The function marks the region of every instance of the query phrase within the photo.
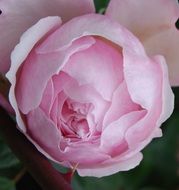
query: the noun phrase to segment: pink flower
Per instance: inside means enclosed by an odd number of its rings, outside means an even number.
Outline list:
[[[130,169],[138,165],[142,158],[141,150],[154,138],[161,136],[160,126],[171,114],[173,110],[173,94],[169,84],[167,68],[165,60],[162,56],[148,56],[139,40],[131,33],[117,22],[107,16],[94,14],[94,6],[92,1],[76,0],[57,0],[49,1],[36,0],[34,5],[32,1],[22,0],[17,2],[10,0],[0,2],[8,12],[13,9],[15,15],[23,21],[15,28],[16,32],[11,36],[9,47],[4,50],[4,62],[8,63],[8,55],[12,48],[17,42],[21,32],[30,27],[21,37],[20,41],[11,54],[11,68],[6,75],[11,83],[10,94],[10,101],[16,113],[16,117],[19,128],[36,147],[41,152],[50,159],[55,161],[67,167],[76,167],[78,172],[82,176],[95,176],[99,177]],[[9,23],[9,27],[13,25],[9,17],[5,13],[4,17]],[[52,16],[39,19],[44,16],[58,14],[62,17]],[[19,17],[22,9],[26,17]],[[20,22],[16,17],[12,14],[15,22]],[[38,19],[39,21],[31,27]]]
[[[106,12],[106,14],[126,27],[136,35],[140,40],[143,44],[146,50],[149,55],[160,54],[165,56],[167,63],[169,67],[169,76],[171,85],[175,86],[179,86],[179,57],[178,53],[179,35],[179,31],[176,27],[175,24],[179,17],[179,4],[178,0],[144,0],[140,1],[136,0],[110,0],[110,3]]]

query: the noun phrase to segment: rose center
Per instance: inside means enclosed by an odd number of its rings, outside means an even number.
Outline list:
[[[89,103],[84,103],[74,102],[73,100],[69,99],[67,99],[64,103],[62,110],[61,117],[61,130],[64,137],[69,138],[83,138],[81,139],[87,138],[90,134],[89,125],[87,120],[87,116],[91,109],[90,110],[91,106]]]

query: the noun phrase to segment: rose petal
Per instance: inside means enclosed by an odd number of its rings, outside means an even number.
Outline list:
[[[169,65],[169,71],[170,81],[172,85],[179,85],[179,79],[178,75],[179,67],[178,61],[179,63],[177,48],[178,50],[179,36],[179,31],[176,30],[175,23],[179,17],[179,4],[177,0],[149,0],[151,1],[145,0],[141,1],[133,0],[111,0],[107,9],[106,14],[125,26],[131,31],[143,42],[147,52],[151,55],[157,54],[161,54],[165,56],[167,60],[167,64]]]
[[[21,39],[21,43],[17,45],[11,56],[12,61],[12,65],[10,70],[9,71],[6,76],[8,78],[12,85],[11,86],[9,94],[9,98],[10,102],[16,113],[16,116],[17,122],[22,131],[26,131],[24,123],[21,118],[16,100],[15,93],[16,77],[16,73],[18,70],[20,66],[26,57],[38,40],[39,40],[46,34],[50,31],[54,29],[54,27],[59,26],[60,22],[61,22],[59,17],[47,17],[47,18],[40,20],[37,24],[30,28],[27,32],[22,35]]]
[[[42,100],[40,106],[40,108],[45,112],[43,113],[49,114],[52,106],[53,105],[54,89],[53,83],[52,80],[49,80],[43,94]]]
[[[74,81],[65,86],[64,89],[65,94],[67,94],[67,96],[77,102],[84,103],[92,103],[90,104],[94,105],[94,109],[92,111],[93,116],[94,114],[95,121],[96,123],[100,121],[102,121],[101,120],[106,112],[106,111],[108,108],[110,103],[104,100],[96,90],[90,85],[85,85],[79,86],[77,82],[74,79]],[[100,128],[102,127],[101,125]],[[97,127],[96,125],[95,127]]]
[[[163,73],[162,75],[161,69],[158,63],[153,60],[143,56],[137,56],[132,53],[128,51],[124,51],[123,56],[124,54],[124,77],[127,84],[128,90],[132,100],[139,105],[147,110],[149,110],[155,105],[154,102],[161,97],[162,83]]]
[[[63,159],[66,160],[70,161],[70,162],[75,164],[73,165],[80,164],[78,165],[82,164],[86,165],[91,166],[95,163],[99,163],[104,161],[110,158],[110,156],[99,151],[98,147],[96,147],[95,148],[94,143],[92,147],[88,141],[88,145],[84,146],[83,144],[77,144],[77,146],[72,145],[70,148],[70,146],[66,147],[64,151],[63,152]],[[96,155],[94,156],[90,157],[92,156],[90,155]],[[87,147],[89,148],[86,148]]]
[[[159,54],[164,55],[169,68],[169,72],[170,84],[174,86],[178,86],[179,84],[179,57],[178,53],[179,35],[179,30],[178,30],[174,27],[167,30],[164,30],[157,34],[152,36],[144,41],[143,42],[144,45],[148,54],[150,55]]]
[[[149,0],[151,1],[145,0],[141,1],[135,0],[111,0],[106,11],[106,14],[125,26],[142,40],[146,37],[148,37],[147,38],[156,33],[161,32],[161,30],[166,29],[170,27],[174,27],[174,25],[179,16],[179,6],[177,0]]]
[[[68,46],[75,40],[83,36],[87,36],[90,35],[103,37],[115,43],[119,46],[124,48],[124,49],[128,48],[129,49],[137,54],[141,55],[145,54],[144,49],[142,45],[135,36],[134,36],[127,30],[118,23],[114,21],[113,21],[106,16],[98,14],[88,14],[90,15],[86,15],[78,17],[77,17],[66,23],[52,34],[43,42],[40,48],[41,53],[45,53],[57,51],[62,50]]]
[[[60,70],[66,62],[67,62],[71,55],[77,52],[87,48],[93,44],[94,42],[93,38],[89,37],[87,37],[78,40],[74,42],[71,46],[63,51],[51,53],[49,54],[38,54],[35,50],[31,52],[27,59],[24,63],[20,73],[18,77],[18,82],[16,88],[16,95],[18,104],[21,111],[25,114],[29,112],[30,110],[34,109],[39,105],[42,98],[43,93],[48,81],[54,74],[58,74]],[[18,54],[18,50],[14,49],[14,53]],[[13,69],[11,68],[10,72]],[[22,43],[23,45],[23,40]]]
[[[132,101],[130,95],[129,95],[126,83],[123,81],[119,86],[114,92],[113,94],[112,103],[104,118],[103,125],[104,123],[104,127],[108,126],[110,123],[114,121],[119,119],[122,115],[126,114],[132,111],[139,110],[140,108],[141,107],[133,102]]]
[[[113,122],[105,128],[102,132],[101,139],[101,143],[100,148],[105,152],[107,152],[112,155],[118,155],[127,150],[128,149],[128,145],[126,145],[122,142],[125,141],[125,134],[128,128],[129,128],[137,122],[143,117],[145,116],[146,112],[145,110],[140,110],[142,111],[134,111],[127,114],[123,116],[119,119]],[[122,143],[122,147],[121,145]]]
[[[71,56],[68,62],[63,69],[63,70],[78,81],[79,85],[83,85],[88,84],[92,85],[103,97],[105,99],[110,101],[112,97],[113,92],[117,87],[123,79],[122,66],[122,56],[120,50],[115,49],[110,43],[106,44],[103,40],[95,38],[96,43],[91,46],[91,47],[87,49],[77,53]]]
[[[61,157],[58,145],[61,138],[61,134],[60,132],[51,120],[50,121],[40,108],[38,108],[28,113],[30,114],[27,115],[27,135],[29,135],[31,139],[33,139],[44,151],[55,159],[59,161],[60,161],[59,158]]]
[[[114,160],[116,161],[113,162],[112,158],[109,162],[110,163],[98,164],[97,166],[88,168],[78,167],[77,170],[79,175],[82,176],[88,176],[103,177],[109,175],[111,175],[120,171],[126,171],[131,169],[135,167],[139,164],[142,159],[142,155],[143,154],[139,153],[134,156],[130,158],[123,161]]]
[[[12,0],[0,0],[0,10],[3,12],[0,16],[0,55],[0,72],[5,73],[8,69],[10,65],[10,54],[13,49],[18,42],[21,35],[26,30],[33,25],[40,19],[44,17],[51,16],[60,16],[64,22],[65,22],[77,16],[89,13],[95,12],[94,4],[92,0],[54,0],[48,1],[50,0],[38,0],[34,1],[24,0],[20,0],[16,1]]]
[[[159,63],[163,74],[162,89],[162,111],[158,120],[158,125],[160,125],[166,120],[167,120],[172,113],[174,108],[174,95],[170,86],[168,79],[168,69],[165,60],[162,56],[157,56],[153,58]]]

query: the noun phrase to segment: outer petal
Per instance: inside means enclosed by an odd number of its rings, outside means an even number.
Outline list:
[[[160,125],[172,114],[174,107],[174,95],[170,87],[170,85],[168,79],[168,69],[165,60],[162,56],[156,56],[154,59],[159,63],[163,74],[162,89],[163,90],[162,95],[163,93],[162,101],[163,105],[162,106],[162,111],[160,117],[158,121],[159,126]]]
[[[170,81],[172,85],[179,85],[179,59],[177,50],[179,41],[179,31],[177,31],[175,27],[175,23],[179,17],[179,5],[177,0],[149,0],[151,1],[145,0],[141,1],[135,0],[111,0],[107,10],[106,14],[125,26],[135,34],[144,44],[146,48],[148,53],[152,54],[161,54],[165,56],[167,60],[167,64],[169,65],[169,69]]]
[[[88,14],[90,15],[86,15],[79,17],[75,18],[65,24],[57,30],[51,35],[41,44],[40,48],[40,52],[43,53],[47,53],[62,50],[68,46],[75,40],[83,36],[92,35],[103,37],[115,43],[124,49],[127,48],[129,49],[140,56],[145,54],[144,49],[142,45],[137,38],[133,35],[125,28],[118,23],[112,20],[106,16],[97,14]]]
[[[10,90],[9,95],[10,102],[16,113],[17,118],[17,122],[20,128],[25,131],[25,127],[20,115],[17,104],[15,94],[16,77],[16,73],[22,63],[26,57],[38,40],[39,40],[46,34],[50,31],[54,29],[54,27],[55,27],[59,26],[60,22],[60,21],[59,17],[47,17],[47,18],[40,20],[37,24],[32,27],[21,37],[21,41],[23,41],[24,42],[16,46],[11,58],[12,60],[12,66],[10,70],[7,74],[7,77],[12,85],[11,86]],[[31,38],[28,37],[31,36]]]
[[[125,139],[125,134],[128,128],[129,128],[145,116],[146,112],[146,110],[142,110],[138,111],[134,111],[127,114],[123,116],[119,119],[115,121],[105,128],[102,132],[101,139],[101,143],[100,147],[103,151],[108,153],[113,156],[120,155],[120,154],[128,149],[128,145],[125,145],[128,143],[124,143]]]
[[[149,110],[153,107],[156,100],[161,98],[162,84],[162,73],[159,64],[151,59],[150,59],[146,57],[138,57],[127,50],[128,51],[124,51],[124,77],[131,97],[134,102],[137,103],[147,110]]]
[[[178,52],[179,38],[179,30],[173,27],[173,28],[168,29],[154,35],[147,39],[143,41],[144,47],[145,45],[146,50],[150,55],[157,54],[161,54],[165,56],[167,64],[168,64],[169,72],[169,76],[171,85],[176,86],[178,86],[179,84],[179,56]]]
[[[58,146],[61,136],[60,132],[56,127],[54,123],[50,120],[47,117],[40,108],[37,108],[29,113],[27,116],[27,135],[29,135],[31,139],[32,139],[46,152],[54,158],[58,160],[61,156],[60,157],[60,152]]]
[[[74,17],[85,14],[95,12],[94,5],[92,0],[49,0],[37,0],[33,1],[29,0],[0,0],[0,10],[3,12],[0,16],[0,72],[5,73],[8,69],[10,65],[10,54],[16,44],[18,43],[19,39],[23,32],[33,25],[40,19],[44,17],[51,16],[60,16],[64,22],[68,21]]]
[[[110,160],[108,164],[108,162],[106,163],[98,164],[98,167],[94,166],[96,167],[86,168],[78,167],[77,170],[80,176],[88,176],[103,177],[109,175],[111,175],[117,172],[121,171],[125,171],[131,169],[135,167],[139,164],[142,159],[142,155],[141,153],[137,153],[137,154],[130,158],[122,161],[113,159]]]
[[[139,149],[140,150],[150,142],[154,137],[161,136],[159,128],[162,123],[170,116],[173,110],[174,106],[174,96],[171,90],[168,79],[167,69],[164,58],[160,56],[158,56],[154,58],[155,63],[154,61],[153,66],[151,62],[151,68],[147,67],[146,78],[147,79],[148,72],[152,72],[150,70],[155,67],[157,68],[158,72],[153,72],[153,79],[155,79],[155,81],[153,81],[153,87],[150,87],[150,83],[146,81],[146,86],[149,85],[148,88],[154,88],[150,92],[146,90],[147,94],[145,97],[149,94],[152,101],[151,103],[151,107],[148,107],[147,112],[148,110],[148,112],[145,117],[133,126],[129,128],[126,134],[126,139],[130,147],[135,147],[135,149]],[[132,90],[131,85],[134,87],[135,85],[132,80],[132,77],[131,80],[127,80],[129,85],[129,89]],[[136,100],[137,100],[137,94],[133,91],[134,92],[130,91],[131,92],[131,96]],[[130,75],[132,76],[137,75],[137,71]],[[141,80],[144,81],[144,80],[141,74]],[[140,71],[140,69],[138,66],[138,70]],[[126,77],[129,79],[127,75]],[[142,84],[139,85],[142,86]],[[136,78],[137,81],[137,76]]]

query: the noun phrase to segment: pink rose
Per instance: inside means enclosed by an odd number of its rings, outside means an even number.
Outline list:
[[[10,94],[10,101],[16,113],[16,117],[19,128],[26,136],[37,148],[41,152],[50,159],[55,161],[67,167],[76,167],[78,172],[82,176],[95,176],[99,177],[109,175],[121,171],[129,170],[139,164],[142,158],[141,150],[154,138],[162,135],[160,125],[171,115],[173,108],[173,94],[169,84],[167,68],[165,60],[161,55],[148,57],[142,45],[138,39],[126,29],[117,22],[107,16],[91,13],[94,11],[92,1],[77,0],[79,4],[75,7],[73,3],[69,0],[74,7],[70,10],[75,14],[69,15],[62,9],[62,20],[56,16],[43,18],[25,32],[21,37],[20,43],[17,45],[11,55],[11,67],[9,71],[6,75],[11,83]],[[55,7],[65,1],[54,1],[54,11],[59,10]],[[74,10],[86,10],[88,14],[84,15],[80,12]],[[21,1],[31,5],[29,9],[34,5],[32,3],[22,0]],[[42,0],[38,0],[35,4],[38,7]],[[48,1],[44,1],[42,5],[48,5]],[[86,9],[79,9],[82,4]],[[46,6],[47,13],[51,7]],[[82,16],[74,17],[81,14]],[[31,18],[35,18],[33,14]],[[21,6],[26,5],[22,3]]]
[[[146,50],[149,55],[160,54],[164,55],[166,59],[167,63],[169,67],[169,76],[171,85],[175,86],[179,86],[179,57],[178,53],[179,35],[179,31],[176,27],[175,24],[179,17],[179,4],[178,0],[141,0],[143,1],[135,0],[110,0],[110,3],[106,12],[106,14],[126,27],[136,35],[140,40],[144,46]]]

